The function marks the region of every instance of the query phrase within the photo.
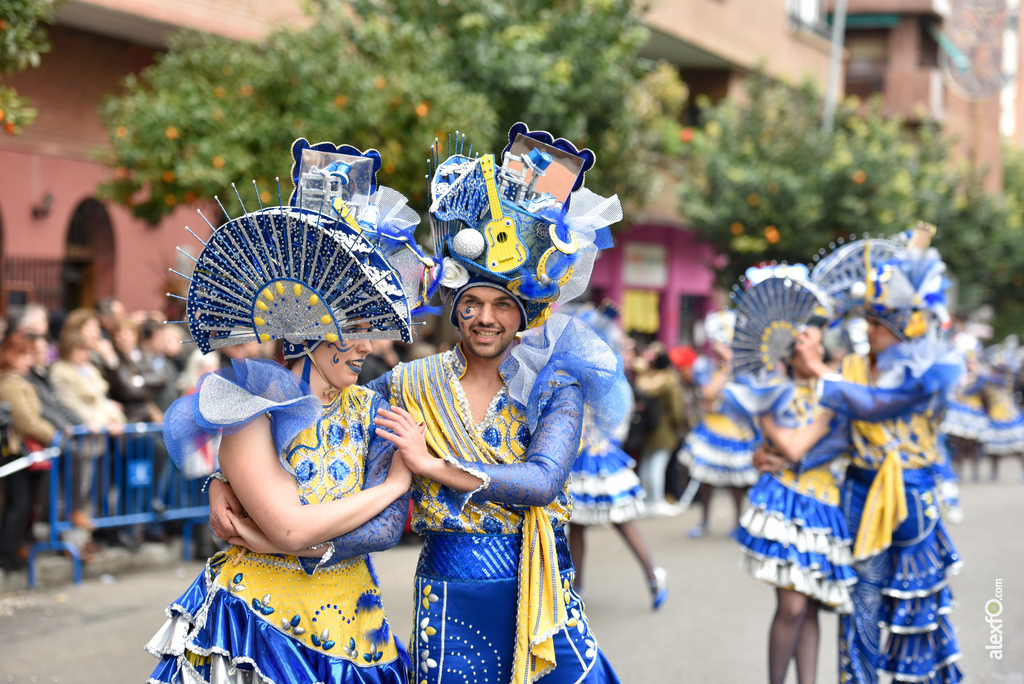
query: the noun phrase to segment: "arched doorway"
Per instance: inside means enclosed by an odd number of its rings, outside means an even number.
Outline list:
[[[80,203],[73,214],[67,233],[63,274],[64,306],[67,312],[79,307],[94,307],[97,301],[113,294],[114,241],[111,221],[105,208],[100,202],[89,197]]]

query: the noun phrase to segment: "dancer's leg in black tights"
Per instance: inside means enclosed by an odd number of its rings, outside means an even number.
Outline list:
[[[802,625],[807,614],[809,601],[808,597],[792,589],[777,589],[777,609],[770,629],[769,648],[769,684],[783,684],[790,660],[796,655]]]
[[[706,483],[701,483],[698,493],[702,508],[702,517],[701,524],[705,529],[709,529],[710,514],[710,510],[713,491],[713,487]]]
[[[649,548],[641,531],[637,525],[632,521],[621,523],[613,525],[626,542],[641,565],[650,586],[654,585],[655,581],[654,568]]]
[[[747,498],[748,487],[730,487],[734,501],[736,527],[738,527],[740,519],[742,515]]]
[[[570,554],[575,571],[574,582],[574,588],[578,593],[583,585],[583,569],[585,549],[585,542],[584,538],[585,526],[571,523],[569,526],[569,537],[568,539]]]
[[[800,635],[796,651],[796,664],[798,684],[816,684],[816,669],[818,653],[819,635],[818,617],[820,604],[816,601],[809,599],[806,614],[800,631]]]

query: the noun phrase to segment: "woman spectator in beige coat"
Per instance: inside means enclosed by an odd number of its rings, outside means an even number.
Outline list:
[[[98,368],[90,361],[91,347],[88,341],[78,333],[65,331],[59,342],[59,358],[50,368],[50,380],[62,404],[79,415],[90,432],[97,433],[104,429],[115,435],[123,432],[125,417],[119,405],[107,397],[108,385]],[[96,435],[80,439],[73,484],[71,520],[76,526],[91,529],[92,524],[87,511],[89,487],[92,477],[92,459],[100,455],[103,449],[103,437]]]
[[[57,431],[54,425],[41,416],[41,402],[35,389],[26,378],[36,360],[35,342],[20,333],[11,333],[0,345],[0,401],[9,404],[13,429],[8,432],[9,454],[18,455],[50,445]],[[5,478],[6,496],[2,523],[0,523],[0,568],[9,570],[24,568],[25,562],[22,551],[39,486],[45,470],[22,469]]]

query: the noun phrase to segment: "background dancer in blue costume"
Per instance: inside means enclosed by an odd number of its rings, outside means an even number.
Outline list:
[[[635,520],[646,515],[644,492],[634,468],[635,462],[620,448],[630,424],[631,410],[611,437],[595,430],[585,420],[583,434],[583,446],[572,468],[569,490],[573,503],[569,532],[569,543],[575,574],[574,588],[582,594],[582,584],[586,527],[611,523],[628,545],[644,571],[651,595],[653,609],[658,611],[668,598],[667,571],[654,565],[648,544]],[[562,313],[569,313],[594,329],[616,354],[621,357],[623,333],[618,323],[619,312],[612,301],[604,301],[599,309],[589,305],[573,309],[569,307],[562,308]]]
[[[840,665],[842,681],[875,683],[882,673],[898,682],[954,683],[963,678],[955,663],[961,654],[948,616],[953,604],[947,578],[961,563],[940,517],[935,490],[934,464],[941,458],[935,439],[942,409],[962,370],[957,352],[929,335],[931,315],[948,322],[944,304],[944,266],[935,250],[927,248],[935,227],[923,224],[893,240],[867,239],[849,243],[818,262],[811,279],[830,294],[840,312],[861,303],[868,319],[869,356],[850,354],[844,359],[841,379],[799,346],[797,352],[821,381],[821,404],[850,418],[853,448],[842,491],[842,504],[854,541],[854,569],[859,579],[853,590],[854,613],[841,619]],[[883,628],[888,635],[882,643]]]
[[[988,419],[987,428],[982,438],[984,454],[992,459],[990,480],[998,480],[998,461],[1005,456],[1015,456],[1024,459],[1024,415],[1014,399],[1014,382],[1021,365],[1020,355],[1021,351],[1017,337],[1013,335],[1000,344],[985,349],[984,360],[989,372],[984,373],[982,390]]]
[[[984,382],[979,354],[981,347],[980,342],[973,336],[962,332],[954,336],[954,346],[963,354],[966,371],[958,383],[951,397],[941,427],[942,433],[946,435],[948,450],[960,478],[964,476],[964,462],[971,462],[973,481],[978,481],[980,453],[989,422],[982,393]]]
[[[850,440],[848,421],[818,406],[810,371],[793,352],[797,334],[806,329],[804,342],[820,361],[824,356],[819,326],[830,318],[828,296],[806,281],[806,267],[779,266],[747,271],[748,288],[737,297],[737,324],[733,347],[736,381],[725,388],[728,397],[761,422],[768,448],[783,456],[759,453],[754,457],[765,473],[749,493],[749,504],[735,536],[743,548],[740,568],[776,588],[777,606],[769,633],[768,666],[770,684],[783,684],[790,661],[795,660],[799,684],[814,684],[816,671],[819,637],[818,614],[820,606],[846,614],[852,610],[849,588],[856,580],[851,566],[850,534],[839,506],[839,492],[831,466],[848,451]]]
[[[701,523],[689,531],[689,536],[694,538],[706,536],[710,531],[710,512],[714,487],[728,487],[733,497],[737,526],[742,511],[748,488],[759,480],[760,474],[752,465],[753,454],[762,441],[759,429],[743,412],[723,401],[722,390],[732,378],[731,368],[735,313],[731,311],[719,311],[708,315],[705,320],[705,331],[717,358],[717,368],[708,357],[701,356],[694,365],[694,382],[698,385],[703,415],[697,427],[689,433],[677,457],[689,470],[691,481],[683,500],[684,505],[688,505],[699,482],[698,494],[702,509]]]
[[[399,426],[389,435],[375,433],[371,422],[386,404],[369,390],[354,386],[371,337],[411,339],[408,299],[420,290],[411,268],[404,279],[393,265],[419,258],[401,246],[384,247],[375,234],[412,230],[417,218],[401,196],[373,182],[380,155],[323,143],[312,149],[301,139],[293,147],[297,192],[289,206],[267,208],[244,215],[219,228],[205,245],[192,274],[186,308],[192,338],[203,352],[238,343],[283,341],[291,370],[269,361],[235,360],[232,370],[202,376],[195,393],[174,403],[164,419],[169,450],[179,466],[211,436],[224,433],[218,455],[237,498],[224,513],[232,528],[232,548],[211,558],[204,572],[168,610],[169,620],[146,648],[162,659],[150,682],[257,682],[280,684],[371,682],[400,684],[406,682],[406,656],[392,634],[367,552],[391,547],[401,535],[411,474],[399,454],[424,440],[417,426]],[[312,210],[304,208],[313,191],[319,192]]]

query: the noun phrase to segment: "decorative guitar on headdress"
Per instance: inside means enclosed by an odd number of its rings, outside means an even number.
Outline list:
[[[480,167],[484,177],[490,209],[491,219],[487,224],[484,232],[487,248],[486,261],[490,270],[499,273],[506,273],[523,265],[529,257],[528,251],[518,237],[515,219],[511,216],[504,216],[495,180],[494,154],[487,154],[480,157]]]

